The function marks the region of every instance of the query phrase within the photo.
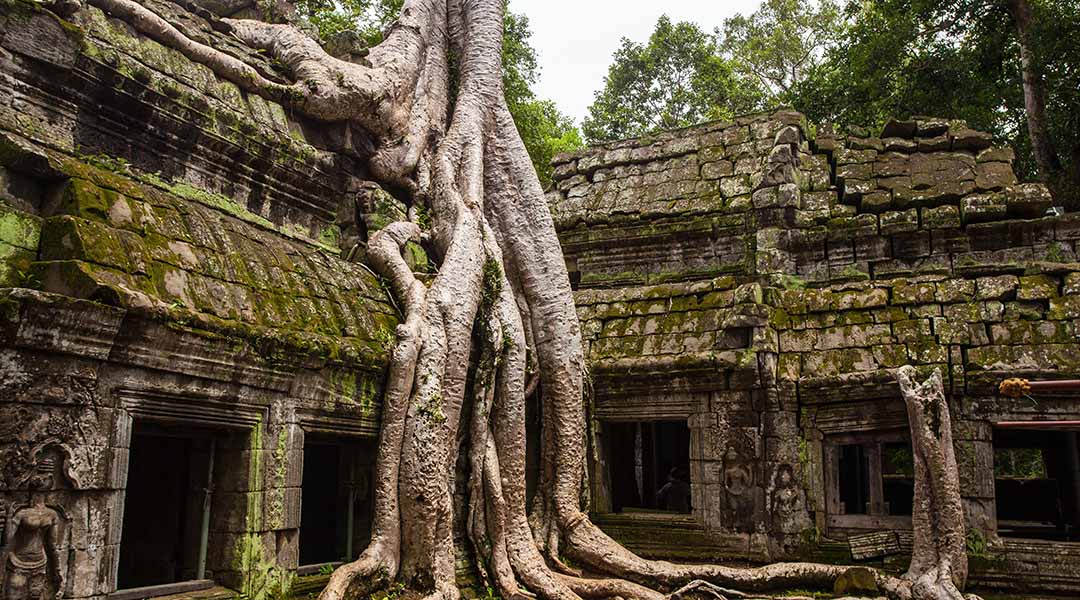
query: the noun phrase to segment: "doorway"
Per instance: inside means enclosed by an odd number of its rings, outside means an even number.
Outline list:
[[[684,513],[691,513],[689,469],[690,432],[686,421],[647,421],[643,422],[608,422],[604,424],[612,497],[613,512],[622,512],[626,509],[660,510]]]
[[[135,421],[129,451],[129,461],[117,579],[119,590],[163,585],[197,579],[203,518],[204,496],[210,464],[211,434],[180,427],[161,426]]]

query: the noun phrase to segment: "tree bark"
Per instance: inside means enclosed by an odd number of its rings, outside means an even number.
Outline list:
[[[412,218],[422,206],[431,214],[431,229],[425,232],[414,222],[395,223],[375,233],[369,241],[369,262],[387,280],[404,313],[389,365],[376,464],[373,539],[359,559],[336,570],[320,599],[350,600],[395,580],[440,600],[456,600],[453,496],[459,451],[464,452],[467,504],[462,518],[483,577],[504,598],[664,600],[692,595],[720,599],[740,596],[732,587],[756,592],[793,587],[830,588],[846,567],[805,563],[776,564],[752,569],[646,561],[618,545],[588,520],[582,500],[586,470],[585,366],[578,318],[562,252],[541,186],[504,100],[501,73],[504,0],[406,0],[398,23],[362,66],[333,59],[295,28],[252,21],[224,21],[243,42],[266,51],[289,67],[295,83],[273,82],[233,57],[184,37],[177,29],[134,0],[88,0],[160,42],[176,48],[249,92],[284,100],[314,119],[357,122],[373,135],[378,150],[370,160],[375,177],[408,193]],[[916,460],[936,461],[920,467],[925,496],[917,526],[957,532],[963,551],[962,514],[951,500],[955,464],[949,438],[924,438]],[[916,537],[922,563],[929,565],[911,584],[880,575],[880,585],[897,598],[911,598],[911,591],[963,583],[964,566],[952,535],[941,541],[926,531]],[[525,508],[525,404],[532,391],[538,392],[543,416],[540,487],[530,515]],[[406,242],[427,240],[440,269],[429,285],[418,281],[401,255]],[[590,578],[563,563],[564,552],[590,571]],[[539,373],[539,383],[525,381],[529,369]]]
[[[949,408],[945,396],[940,371],[936,370],[921,384],[915,381],[916,369],[909,365],[899,368],[896,377],[907,408],[914,461],[914,478],[915,484],[912,519],[914,539],[911,563],[907,572],[902,579],[912,598],[919,600],[961,600],[967,577],[966,532]]]
[[[1046,112],[1046,97],[1045,86],[1032,43],[1033,10],[1029,0],[1007,0],[1007,7],[1016,28],[1020,52],[1022,81],[1028,129],[1036,162],[1041,177],[1050,184],[1056,184],[1062,173],[1062,164],[1048,128]]]

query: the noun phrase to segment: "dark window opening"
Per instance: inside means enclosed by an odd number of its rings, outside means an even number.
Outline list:
[[[690,432],[686,421],[652,421],[628,423],[605,423],[605,431],[613,511],[620,512],[629,509],[659,510],[686,513],[691,513],[689,467]]]
[[[299,564],[303,566],[351,560],[361,553],[370,540],[373,498],[372,481],[374,454],[374,445],[369,442],[307,434],[305,439],[301,496],[301,518],[299,538]]]
[[[869,432],[830,436],[825,442],[829,514],[838,518],[833,524],[842,528],[862,528],[879,527],[882,518],[911,516],[914,496],[914,459],[907,433],[902,430],[881,430]],[[895,521],[893,526],[901,526],[903,522]]]
[[[211,434],[193,432],[187,428],[170,428],[135,422],[129,452],[129,461],[117,579],[118,588],[125,589],[162,585],[194,580],[197,576],[205,494],[210,457]]]
[[[863,446],[851,444],[840,447],[839,466],[839,490],[842,514],[868,514],[870,499],[870,486],[866,454]]]
[[[1077,448],[1077,432],[1023,429],[999,429],[994,429],[994,476],[998,532],[1001,536],[1080,541],[1080,453]]]

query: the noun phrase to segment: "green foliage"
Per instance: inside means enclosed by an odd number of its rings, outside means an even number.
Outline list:
[[[536,52],[529,43],[531,33],[527,16],[506,12],[503,45],[503,74],[504,92],[509,110],[543,187],[547,187],[551,181],[551,160],[558,153],[576,150],[584,146],[580,133],[571,118],[559,112],[553,101],[537,98],[532,90],[539,76]]]
[[[325,564],[319,567],[319,574],[322,575],[327,576],[332,574],[334,570],[334,566],[330,564]]]
[[[484,264],[482,270],[481,308],[486,314],[493,308],[502,291],[503,277],[502,271],[498,263],[494,260],[489,258]]]
[[[579,130],[570,117],[559,112],[553,101],[533,98],[527,101],[512,103],[509,106],[519,133],[537,173],[542,186],[546,188],[551,183],[552,171],[551,161],[557,154],[577,150],[585,145]]]
[[[598,92],[583,125],[584,136],[592,143],[639,136],[661,130],[686,126],[706,120],[724,118],[759,108],[763,102],[761,87],[737,75],[732,61],[722,57],[716,35],[705,32],[697,24],[686,22],[673,23],[667,16],[661,16],[646,45],[624,38],[605,79],[604,88]]]
[[[1047,473],[1043,453],[1040,448],[995,448],[994,453],[994,468],[995,478],[1004,479],[1046,479]]]
[[[904,444],[889,444],[884,447],[886,466],[885,470],[887,475],[895,475],[907,477],[914,477],[914,455],[910,445]]]
[[[382,591],[374,593],[369,596],[369,600],[397,600],[403,595],[406,590],[405,586],[402,583],[396,582]]]
[[[839,7],[831,0],[766,0],[756,12],[746,16],[738,14],[724,22],[722,50],[732,59],[736,71],[746,77],[757,81],[767,92],[769,104],[787,103],[792,91],[820,61],[826,49],[834,44],[841,32],[840,24],[841,14]]]
[[[383,38],[386,31],[396,18],[403,4],[403,0],[297,0],[296,7],[298,15],[312,24],[323,40],[329,40],[342,33],[356,33],[369,47],[378,44]]]
[[[979,530],[969,529],[966,536],[966,550],[969,556],[980,558],[985,558],[989,556],[987,542],[985,538]]]

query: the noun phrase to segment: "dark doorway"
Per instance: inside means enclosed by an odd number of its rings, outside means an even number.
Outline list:
[[[373,501],[372,481],[375,444],[370,440],[309,433],[305,435],[301,500],[301,519],[299,537],[299,565],[308,566],[355,559],[370,541],[372,523]]]
[[[341,454],[340,447],[335,445],[305,443],[304,454],[301,509],[301,526],[299,555],[300,565],[320,564],[340,560],[344,557],[344,549],[340,547],[339,532],[344,527],[339,522],[342,516],[339,500],[339,475]]]
[[[998,533],[1003,536],[1075,541],[1080,540],[1080,455],[1077,448],[1077,432],[1071,431],[1029,429],[1025,428],[995,428],[993,441],[994,451],[994,477]]]
[[[841,504],[841,514],[867,514],[870,498],[869,465],[864,446],[860,444],[849,444],[840,446],[839,461],[839,497]]]
[[[209,463],[209,435],[135,422],[131,439],[117,582],[119,590],[167,584],[196,579],[204,492]]]
[[[691,512],[689,470],[690,432],[686,421],[649,421],[645,422],[610,422],[604,424],[612,497],[612,510],[619,513],[626,509],[670,510],[677,512]]]

